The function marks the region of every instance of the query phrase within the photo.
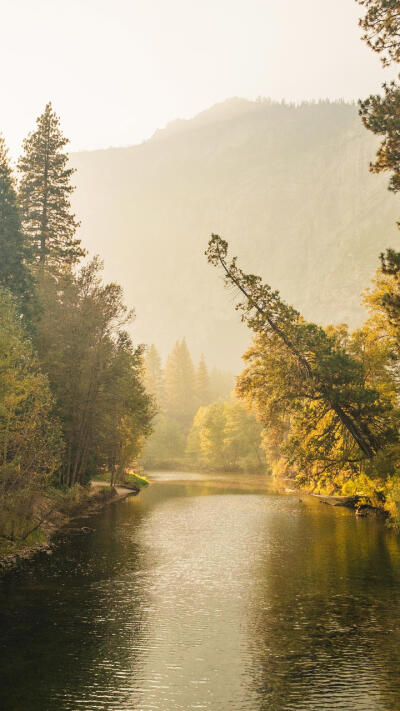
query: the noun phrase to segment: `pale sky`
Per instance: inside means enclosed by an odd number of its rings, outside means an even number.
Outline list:
[[[361,42],[357,20],[363,9],[353,0],[112,0],[1,0],[2,36],[0,46],[0,59],[2,70],[0,127],[14,156],[18,154],[23,137],[34,127],[35,119],[50,99],[61,118],[64,132],[71,139],[70,150],[101,148],[133,144],[148,138],[158,128],[177,118],[188,118],[217,102],[233,96],[254,99],[259,96],[298,101],[313,98],[341,98],[353,100],[378,90],[381,83],[393,75],[393,70],[383,70],[378,57]]]

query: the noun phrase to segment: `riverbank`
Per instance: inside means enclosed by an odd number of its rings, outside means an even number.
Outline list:
[[[378,516],[391,522],[390,514],[382,505],[378,505],[378,502],[373,503],[367,495],[357,493],[350,495],[321,493],[320,486],[313,489],[299,486],[295,480],[288,478],[283,479],[274,479],[278,486],[278,490],[287,494],[297,494],[301,497],[312,498],[323,504],[335,507],[345,507],[354,511],[356,516]]]
[[[73,526],[74,522],[81,521],[86,519],[101,511],[104,507],[131,496],[136,496],[140,491],[140,487],[132,485],[128,487],[120,486],[111,488],[107,482],[101,481],[92,481],[89,490],[82,489],[79,496],[76,500],[70,501],[61,499],[59,508],[52,513],[51,519],[44,521],[40,528],[40,535],[38,541],[25,544],[20,541],[10,542],[6,550],[0,553],[0,576],[17,568],[33,559],[36,555],[43,554],[51,555],[55,537],[62,533],[84,534],[92,530],[87,526]]]

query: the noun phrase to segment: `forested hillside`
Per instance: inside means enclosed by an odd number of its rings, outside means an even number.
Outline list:
[[[367,167],[375,154],[377,139],[363,128],[355,105],[325,102],[297,107],[265,101],[253,102],[233,98],[206,111],[189,121],[176,121],[139,146],[73,154],[72,163],[78,170],[73,180],[77,186],[72,205],[82,220],[81,236],[85,247],[105,258],[106,277],[122,281],[129,301],[137,306],[136,337],[147,343],[155,337],[164,358],[177,338],[186,336],[195,358],[207,352],[210,364],[235,370],[249,337],[232,310],[232,300],[210,274],[203,256],[204,245],[211,232],[223,232],[249,271],[260,273],[308,318],[323,323],[348,321],[354,327],[364,318],[359,296],[374,274],[379,253],[390,243],[397,244],[395,197],[386,190],[386,177],[370,175]]]

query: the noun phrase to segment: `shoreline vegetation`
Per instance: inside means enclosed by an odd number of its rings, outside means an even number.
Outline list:
[[[226,286],[237,295],[236,309],[241,313],[242,320],[254,334],[252,344],[244,356],[246,367],[237,380],[236,394],[255,414],[263,430],[263,446],[274,477],[292,479],[294,487],[311,491],[326,503],[335,503],[340,496],[353,503],[360,514],[368,509],[383,510],[392,526],[400,530],[400,252],[390,248],[380,255],[380,263],[373,286],[363,296],[369,315],[364,324],[352,332],[347,324],[321,325],[309,321],[258,275],[247,273],[238,266],[237,258],[229,255],[228,241],[212,233],[206,252],[208,262],[222,273]],[[359,101],[359,113],[365,128],[381,138],[375,162],[369,164],[372,173],[390,173],[389,191],[400,193],[400,142],[399,123],[400,85],[398,81],[383,84],[383,92]],[[396,1],[357,0],[367,11],[359,21],[364,33],[362,39],[379,55],[384,66],[400,64],[399,7]]]
[[[208,262],[222,272],[226,286],[239,295],[238,312],[254,336],[235,386],[229,372],[208,371],[203,355],[195,368],[185,340],[177,341],[164,366],[156,348],[135,344],[128,330],[135,314],[125,304],[121,286],[103,282],[100,258],[83,261],[87,255],[77,235],[79,223],[71,209],[72,173],[58,117],[49,102],[25,142],[15,172],[11,165],[4,139],[0,138],[0,551],[45,547],[54,530],[80,510],[107,501],[106,483],[93,494],[93,479],[109,480],[110,499],[138,462],[148,468],[184,466],[196,471],[233,472],[244,478],[246,473],[270,471],[276,480],[288,480],[295,489],[311,492],[325,503],[347,502],[361,515],[369,510],[383,511],[389,523],[400,530],[400,253],[391,248],[381,255],[375,281],[363,299],[369,314],[364,324],[352,333],[346,324],[322,325],[309,321],[257,275],[244,272],[230,255],[227,241],[212,233],[206,252]],[[389,190],[400,192],[399,84],[384,85],[384,94],[369,97],[358,105],[364,127],[383,138],[371,172],[390,172]],[[382,56],[384,63],[400,63],[398,34],[390,0],[382,10],[385,21],[377,26],[373,0],[357,0],[370,9],[361,22],[367,43]],[[146,481],[131,481],[132,492]]]
[[[37,555],[42,554],[50,555],[58,537],[63,534],[68,535],[84,535],[92,531],[91,527],[86,525],[72,526],[77,522],[82,523],[109,505],[139,494],[142,488],[148,486],[148,481],[144,476],[130,475],[126,482],[111,486],[110,482],[103,480],[94,480],[90,483],[90,487],[77,487],[72,494],[65,496],[59,500],[59,506],[54,510],[49,518],[35,531],[35,535],[28,536],[26,541],[19,540],[0,545],[0,576],[13,571],[26,563],[33,561]]]
[[[146,438],[150,434],[155,410],[153,399],[146,391],[143,379],[144,345],[135,345],[128,330],[134,314],[125,304],[122,289],[117,283],[103,283],[102,264],[98,257],[83,261],[87,254],[76,234],[79,224],[71,208],[72,180],[73,174],[65,148],[68,142],[61,132],[59,119],[49,102],[26,139],[15,172],[11,165],[4,139],[0,137],[0,551],[45,547],[51,533],[77,512],[107,499],[107,493],[90,494],[92,479],[108,476],[112,493],[133,468]]]

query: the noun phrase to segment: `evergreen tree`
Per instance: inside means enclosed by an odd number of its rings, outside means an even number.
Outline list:
[[[0,135],[0,284],[8,289],[17,296],[22,305],[29,298],[32,288],[32,277],[26,263],[28,254],[23,234],[21,228],[17,199],[12,173],[8,158],[8,154],[3,137]]]
[[[144,382],[147,392],[154,397],[159,409],[162,409],[164,398],[163,371],[161,358],[154,344],[152,344],[147,351],[144,358]]]
[[[166,414],[177,421],[186,432],[189,428],[196,409],[195,382],[195,372],[193,364],[185,339],[180,342],[177,342],[166,363],[165,376]]]
[[[366,15],[360,19],[359,23],[364,31],[363,40],[367,42],[368,46],[381,55],[381,60],[384,66],[389,65],[391,61],[400,62],[400,5],[398,0],[355,0],[362,6],[366,8]]]
[[[210,381],[204,355],[202,355],[196,372],[196,391],[197,401],[199,406],[205,406],[210,404]]]
[[[374,133],[383,137],[381,144],[378,149],[376,161],[370,164],[370,171],[378,173],[389,170],[392,174],[389,184],[389,189],[395,192],[400,191],[400,86],[398,82],[383,83],[384,95],[371,95],[363,101],[359,102],[361,118],[366,128]],[[367,9],[364,17],[360,19],[360,25],[364,31],[363,38],[371,48],[381,56],[381,60],[384,66],[400,62],[400,5],[398,0],[355,0]]]
[[[103,284],[100,277],[101,265],[98,259],[94,259],[75,275],[67,271],[57,278],[47,272],[38,274],[38,292],[41,309],[35,330],[35,340],[43,368],[47,375],[56,400],[56,411],[62,426],[66,450],[61,469],[61,481],[68,486],[87,481],[93,472],[107,466],[115,476],[138,455],[144,437],[149,433],[153,410],[151,398],[146,394],[142,380],[143,373],[142,349],[134,346],[124,327],[130,321],[131,313],[123,303],[121,287],[113,283]]]
[[[307,323],[295,309],[283,302],[278,292],[273,290],[256,275],[246,274],[237,266],[236,258],[228,262],[228,244],[217,235],[213,235],[206,253],[210,263],[223,269],[227,285],[235,287],[243,299],[238,305],[243,319],[257,335],[256,343],[246,356],[250,365],[239,381],[239,394],[257,408],[264,425],[271,420],[279,420],[283,432],[288,412],[291,411],[293,427],[289,445],[292,455],[303,468],[309,465],[320,470],[327,466],[341,468],[369,463],[399,442],[398,430],[394,421],[395,405],[392,396],[381,390],[376,382],[369,382],[363,360],[348,351],[342,332],[329,332],[312,323]]]
[[[58,271],[68,268],[79,260],[85,253],[75,235],[76,230],[79,225],[71,211],[70,196],[74,189],[70,181],[74,170],[68,167],[68,155],[63,151],[68,142],[61,132],[59,119],[53,110],[51,103],[47,103],[43,113],[37,120],[37,129],[28,136],[24,143],[24,153],[19,160],[20,184],[19,198],[22,212],[22,224],[26,234],[30,241],[34,261],[53,270]]]

